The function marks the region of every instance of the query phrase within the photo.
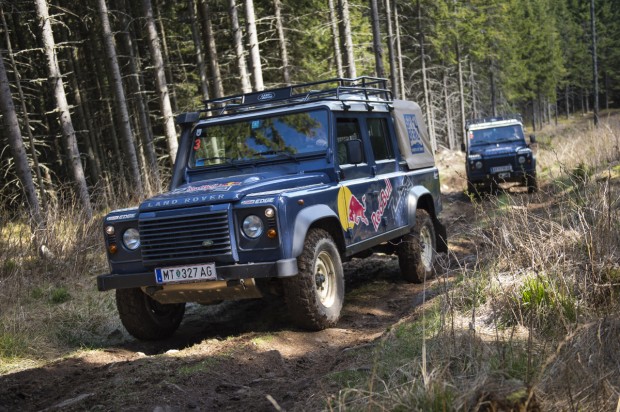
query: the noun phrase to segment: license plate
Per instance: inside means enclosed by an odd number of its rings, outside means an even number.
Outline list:
[[[511,165],[507,165],[503,166],[492,167],[489,172],[493,173],[508,172],[512,171],[512,166]]]
[[[156,268],[155,271],[156,282],[159,284],[165,284],[191,282],[210,280],[216,280],[216,272],[214,263],[207,264],[188,266],[182,266],[163,268]]]
[[[501,179],[505,179],[510,177],[510,172],[504,172],[502,173],[498,173],[498,177]]]

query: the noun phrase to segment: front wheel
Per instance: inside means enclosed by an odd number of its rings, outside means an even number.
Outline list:
[[[409,282],[416,283],[421,283],[432,275],[436,252],[436,239],[434,227],[432,220],[428,212],[419,208],[416,212],[416,223],[411,233],[403,237],[402,241],[398,246],[397,252],[399,260],[400,271],[403,278]]]
[[[133,288],[129,289],[116,289],[116,303],[122,324],[131,335],[140,340],[158,340],[170,337],[178,328],[183,318],[185,310],[185,303],[173,304],[162,304],[156,301],[146,294],[139,288]]]
[[[307,235],[302,253],[298,258],[298,274],[293,277],[283,279],[283,283],[285,298],[292,320],[301,327],[310,330],[322,330],[335,325],[339,319],[344,299],[344,277],[340,255],[334,241],[327,231],[320,229],[311,229]]]

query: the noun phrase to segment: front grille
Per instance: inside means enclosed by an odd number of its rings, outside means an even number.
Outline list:
[[[140,235],[142,246],[142,259],[145,266],[155,266],[163,264],[178,264],[203,261],[212,261],[216,258],[220,261],[232,261],[232,251],[229,228],[228,211],[220,211],[216,212],[206,212],[184,215],[157,217],[139,220]]]

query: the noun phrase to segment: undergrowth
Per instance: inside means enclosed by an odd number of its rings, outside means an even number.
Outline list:
[[[374,349],[374,367],[328,402],[328,409],[349,410],[443,411],[450,410],[615,410],[620,401],[620,365],[617,361],[620,341],[620,121],[612,116],[599,129],[573,124],[554,136],[542,136],[546,146],[538,148],[540,192],[533,195],[510,191],[491,198],[473,199],[476,212],[475,222],[451,237],[460,244],[468,243],[470,254],[449,256],[451,262],[437,271],[446,292],[419,310],[417,316],[387,333]]]

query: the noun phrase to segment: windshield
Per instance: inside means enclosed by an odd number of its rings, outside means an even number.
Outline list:
[[[470,146],[505,142],[520,141],[524,141],[524,136],[522,128],[520,125],[513,125],[507,126],[475,130],[470,130],[468,134],[469,142]]]
[[[189,159],[189,167],[201,167],[243,161],[271,158],[280,156],[295,157],[306,154],[325,152],[328,144],[327,135],[328,114],[326,110],[316,110],[302,113],[291,113],[253,119],[246,119],[231,123],[208,125],[196,128],[193,133],[194,142],[192,152]]]

